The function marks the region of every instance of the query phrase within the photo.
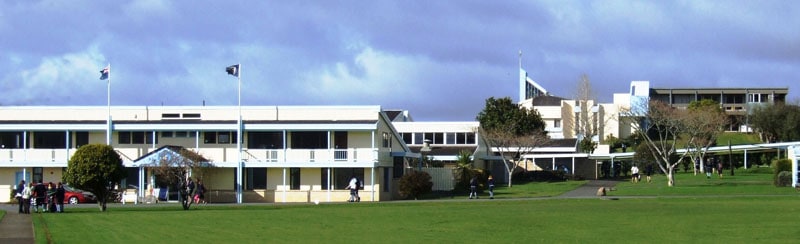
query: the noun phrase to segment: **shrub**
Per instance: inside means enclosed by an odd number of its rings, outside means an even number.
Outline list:
[[[787,159],[780,159],[773,161],[772,167],[774,171],[774,185],[777,186],[788,186],[788,185],[784,185],[780,177],[781,173],[786,172],[789,178],[788,183],[789,184],[791,183],[791,174],[787,172],[791,171],[791,160]]]
[[[433,184],[432,177],[427,173],[422,171],[418,171],[414,170],[402,176],[399,182],[399,193],[401,197],[405,199],[412,198],[416,199],[420,196],[424,194],[431,193]]]
[[[780,171],[776,176],[775,181],[775,185],[779,187],[787,187],[791,185],[792,181],[792,176],[790,172],[788,171]]]

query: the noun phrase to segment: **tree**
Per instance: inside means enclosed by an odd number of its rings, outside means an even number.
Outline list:
[[[627,111],[623,111],[623,119],[627,120],[632,127],[634,133],[643,138],[643,142],[647,145],[652,156],[661,171],[667,175],[668,179],[667,183],[670,187],[675,185],[674,178],[674,173],[675,167],[681,163],[685,155],[681,155],[675,159],[676,149],[676,144],[679,138],[686,130],[685,122],[686,120],[686,111],[673,108],[670,105],[660,101],[654,100],[648,102],[644,102],[640,104],[632,104],[633,107]],[[646,111],[646,114],[638,114],[633,111]]]
[[[684,123],[687,138],[691,138],[687,143],[687,151],[690,156],[692,162],[698,161],[700,172],[704,171],[705,159],[708,149],[715,144],[719,134],[723,132],[725,128],[729,123],[728,117],[718,103],[712,100],[706,99],[698,101],[694,101],[689,104]],[[696,176],[698,167],[692,167]]]
[[[68,162],[68,166],[63,178],[66,183],[72,186],[92,193],[97,197],[98,205],[101,211],[105,211],[107,202],[114,192],[113,188],[116,183],[120,181],[126,176],[126,172],[120,157],[112,147],[104,144],[88,144],[78,148]]]
[[[763,140],[769,143],[781,141],[795,141],[800,140],[800,106],[781,103],[776,103],[754,109],[753,113],[749,118],[750,125],[760,134]]]
[[[162,151],[158,161],[153,162],[147,165],[152,169],[154,174],[169,185],[174,186],[179,190],[181,198],[180,201],[184,210],[189,210],[193,202],[191,197],[194,193],[193,190],[188,189],[187,185],[187,180],[193,176],[199,179],[202,178],[206,168],[213,167],[206,158],[199,154],[183,147],[175,146],[167,146],[168,150]]]
[[[508,186],[512,187],[512,175],[518,167],[517,162],[526,154],[531,152],[535,148],[542,145],[548,141],[545,130],[545,124],[541,116],[537,111],[531,110],[513,103],[509,97],[497,99],[490,97],[486,102],[485,108],[478,114],[477,119],[480,123],[479,131],[482,139],[494,150],[501,155],[508,177]]]
[[[467,188],[469,183],[470,177],[473,173],[473,167],[472,152],[465,150],[461,150],[457,156],[456,160],[456,164],[455,174],[456,176],[458,189],[463,189]]]

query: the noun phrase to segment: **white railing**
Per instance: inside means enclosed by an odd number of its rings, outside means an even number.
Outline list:
[[[350,148],[346,149],[243,149],[242,158],[248,162],[271,163],[296,162],[374,162],[384,157],[389,157],[388,152],[384,153],[379,153],[375,148]],[[0,162],[67,162],[77,149],[0,149]],[[213,161],[220,162],[235,162],[237,158],[237,149],[235,148],[201,148],[196,151],[204,157]],[[115,148],[115,150],[124,161],[132,161],[138,159],[155,149],[149,148]]]

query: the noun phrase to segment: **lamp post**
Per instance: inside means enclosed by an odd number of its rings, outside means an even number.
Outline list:
[[[421,170],[423,161],[427,159],[426,158],[427,154],[429,154],[431,150],[430,144],[431,140],[427,139],[426,139],[424,140],[423,141],[423,146],[420,150],[421,158],[419,164],[419,170]]]

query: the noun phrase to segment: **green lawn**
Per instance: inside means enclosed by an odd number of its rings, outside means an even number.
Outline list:
[[[707,179],[703,176],[679,174],[676,188],[665,188],[664,176],[657,176],[655,183],[619,183],[611,198],[565,199],[537,196],[555,196],[581,185],[584,181],[516,184],[511,188],[497,187],[497,199],[466,200],[458,197],[419,201],[407,201],[322,204],[213,205],[199,206],[185,212],[176,204],[145,205],[133,206],[111,205],[106,213],[101,213],[95,208],[71,208],[64,214],[33,214],[37,243],[46,243],[48,237],[56,243],[341,243],[349,242],[396,243],[463,243],[480,242],[503,243],[614,243],[626,242],[661,243],[792,243],[800,233],[796,220],[800,213],[800,195],[793,188],[777,188],[770,185],[771,174],[749,174],[742,172],[733,177]],[[622,197],[642,195],[667,197]]]
[[[178,210],[178,205],[167,208],[112,208],[106,213],[98,213],[96,209],[72,209],[70,213],[34,215],[45,220],[52,239],[57,243],[304,243],[386,242],[421,243],[438,242],[463,243],[481,240],[499,243],[560,242],[630,242],[709,243],[740,243],[749,241],[781,243],[792,243],[800,233],[795,220],[800,213],[797,196],[772,197],[696,198],[639,198],[614,200],[582,199],[444,201],[422,202],[273,206],[222,207],[202,207],[189,211]],[[41,230],[42,221],[37,221],[37,230]]]
[[[609,195],[623,196],[658,196],[681,195],[694,195],[698,196],[709,195],[788,195],[798,192],[790,187],[774,187],[772,184],[772,174],[766,173],[752,173],[741,170],[737,171],[733,177],[729,175],[730,172],[726,170],[722,178],[715,175],[708,179],[705,174],[681,173],[675,174],[675,187],[667,187],[667,177],[663,175],[654,175],[652,183],[644,182],[645,176],[642,176],[643,181],[635,184],[628,181],[622,182],[617,185],[616,190],[609,192]]]

